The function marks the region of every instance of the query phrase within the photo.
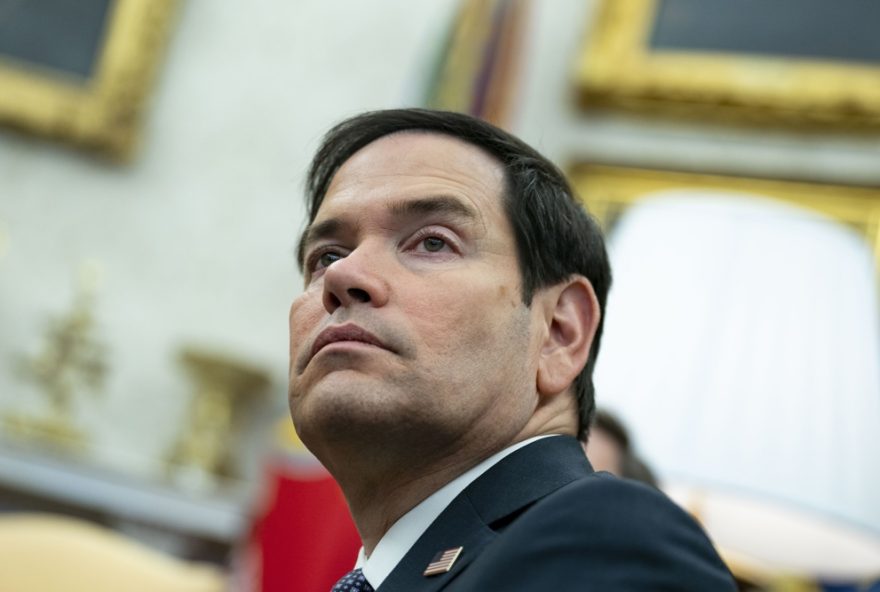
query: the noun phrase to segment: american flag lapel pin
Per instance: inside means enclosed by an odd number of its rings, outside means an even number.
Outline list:
[[[463,547],[459,547],[453,548],[438,552],[431,561],[423,573],[423,576],[433,576],[449,572],[457,559],[463,550]]]

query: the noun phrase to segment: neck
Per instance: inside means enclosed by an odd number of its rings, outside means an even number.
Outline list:
[[[333,466],[328,468],[337,480],[344,493],[367,555],[371,554],[377,544],[395,522],[431,495],[497,451],[488,449],[484,454],[448,456],[437,462],[414,465],[412,458],[405,464],[395,463],[386,470],[372,470],[368,472],[352,472],[350,462],[343,464],[344,471],[335,471]],[[408,467],[406,471],[400,471],[401,466]]]
[[[451,467],[421,476],[410,481],[391,484],[381,490],[368,491],[358,488],[344,488],[354,520],[361,535],[365,553],[370,556],[378,543],[387,532],[400,518],[442,487],[468,470],[470,466]]]
[[[492,455],[512,445],[535,436],[551,434],[575,434],[577,423],[574,404],[565,402],[569,397],[556,397],[550,405],[540,404],[520,431],[486,442],[484,433],[477,437],[460,437],[440,445],[401,447],[396,441],[387,446],[376,445],[378,438],[373,438],[374,447],[364,446],[365,438],[339,445],[312,450],[336,479],[345,495],[353,518],[361,537],[365,553],[369,556],[381,539],[394,523],[436,491]],[[557,407],[570,412],[562,414]]]

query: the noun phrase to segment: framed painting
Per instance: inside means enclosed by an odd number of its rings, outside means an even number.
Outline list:
[[[25,131],[67,140],[123,161],[131,155],[135,146],[143,105],[164,47],[176,0],[0,0],[0,123]]]
[[[758,196],[796,205],[817,212],[854,230],[865,239],[874,254],[875,263],[880,274],[880,188],[824,184],[735,176],[720,175],[593,164],[579,164],[570,168],[569,177],[574,189],[588,209],[608,232],[612,230],[615,223],[626,210],[634,204],[671,190],[702,190]]]
[[[608,107],[680,116],[821,127],[831,126],[855,129],[880,127],[880,37],[875,30],[880,20],[880,3],[863,0],[736,0],[599,0],[592,29],[586,35],[577,59],[575,79],[579,99],[583,107]]]

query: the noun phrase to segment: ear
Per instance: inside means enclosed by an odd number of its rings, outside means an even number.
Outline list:
[[[543,299],[546,313],[547,329],[539,356],[537,378],[537,391],[543,397],[552,396],[566,391],[586,364],[599,322],[601,311],[591,283],[584,276],[575,276],[565,282],[549,288],[535,296]]]

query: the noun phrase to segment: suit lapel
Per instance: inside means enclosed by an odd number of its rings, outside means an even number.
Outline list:
[[[459,495],[455,499],[432,524],[389,575],[379,588],[379,592],[412,592],[416,590],[427,592],[439,590],[450,580],[476,558],[485,546],[497,536],[493,531],[484,524],[466,497]],[[424,576],[423,573],[438,553],[462,546],[462,551],[448,572],[433,576]]]
[[[469,497],[480,516],[489,525],[507,517],[573,481],[586,476],[593,471],[579,442],[574,438],[567,436],[554,436],[539,440],[516,451],[503,459],[471,484],[462,494]]]
[[[498,535],[496,528],[505,520],[536,501],[563,486],[592,472],[580,445],[574,438],[559,436],[543,439],[523,447],[501,460],[459,494],[431,525],[381,585],[378,592],[434,592],[440,590],[471,563]],[[462,550],[449,572],[431,576],[423,576],[425,570],[438,553],[462,546]]]

